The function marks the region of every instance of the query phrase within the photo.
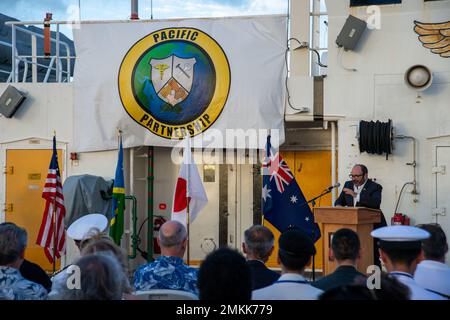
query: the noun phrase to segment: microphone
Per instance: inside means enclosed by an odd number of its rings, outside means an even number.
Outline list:
[[[331,186],[326,189],[327,191],[331,191],[332,189],[340,187],[340,183],[337,183]]]

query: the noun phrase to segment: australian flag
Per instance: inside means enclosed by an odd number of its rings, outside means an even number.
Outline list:
[[[321,236],[320,229],[315,222],[312,212],[302,192],[286,162],[282,159],[281,155],[272,148],[270,140],[270,136],[267,136],[266,156],[263,162],[263,175],[262,204],[264,219],[271,223],[277,229],[281,232],[285,231],[288,227],[296,227],[300,228],[309,234],[315,243]]]

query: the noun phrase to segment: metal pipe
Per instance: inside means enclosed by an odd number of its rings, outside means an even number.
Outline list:
[[[37,82],[37,67],[36,62],[37,64],[37,57],[36,59],[37,53],[37,39],[35,35],[32,35],[31,37],[32,51],[32,82],[35,83]]]
[[[336,137],[336,126],[335,122],[331,122],[331,184],[333,187],[336,183],[336,145],[335,141]],[[336,199],[336,190],[333,189],[331,194],[332,200],[333,207]]]
[[[150,4],[151,8],[150,7],[151,11],[151,20],[153,20],[153,0],[151,0]]]
[[[148,191],[147,198],[147,220],[147,250],[148,254],[147,259],[148,262],[152,262],[154,260],[153,257],[153,201],[154,167],[154,147],[149,145],[148,150],[148,154],[147,161],[148,159],[147,168],[147,187]]]
[[[137,230],[137,200],[135,196],[133,195],[124,196],[126,200],[132,200],[132,231],[131,235],[132,245],[132,254],[127,256],[130,259],[135,259],[136,257],[138,239]]]
[[[47,82],[50,75],[50,72],[52,69],[53,64],[55,60],[55,57],[52,57],[50,62],[48,66],[48,70],[47,71],[43,81],[45,83]]]
[[[134,196],[135,192],[134,194],[134,148],[130,148],[129,151],[129,161],[130,165],[129,172],[129,192],[131,196]],[[129,219],[129,224],[132,225],[133,223],[133,218],[134,220],[133,213]],[[131,235],[132,244],[133,246],[133,232]]]
[[[398,212],[397,210],[398,210],[399,203],[405,187],[406,186],[410,184],[411,184],[415,185],[414,184],[413,182],[406,182],[402,187],[398,197],[394,212],[394,214]]]
[[[130,148],[129,158],[130,164],[130,194],[133,195],[134,195],[134,148]]]
[[[141,19],[137,21],[123,20],[118,19],[116,20],[85,20],[79,23],[84,24],[98,24],[100,21],[102,24],[113,23],[145,23],[153,20],[149,19]],[[206,21],[218,19],[214,17],[208,17],[204,18],[186,18],[180,19],[182,18],[164,19],[156,19],[152,22],[157,21],[165,22],[172,21],[177,21],[184,20],[182,21],[191,20],[199,20]],[[42,25],[43,21],[9,21],[5,22],[5,25]],[[266,15],[241,15],[243,16],[228,17],[224,18],[228,20],[248,18],[266,17]],[[73,24],[73,20],[71,21],[53,21],[52,19],[51,24]],[[285,18],[287,14],[273,14],[272,17],[280,17]]]
[[[417,165],[416,160],[416,139],[414,138],[415,137],[402,135],[398,135],[394,137],[397,139],[409,139],[413,141],[413,162],[406,163],[406,165],[413,166],[413,181],[411,182],[413,185],[413,189],[410,193],[416,195],[419,194],[417,191],[416,169]]]
[[[59,50],[59,39],[60,35],[59,30],[59,24],[57,24],[56,27],[56,75],[55,77],[57,82],[60,83],[61,81],[60,69]]]
[[[15,30],[28,34],[33,35],[40,38],[44,38],[44,36],[42,35],[29,30],[15,27],[15,24],[12,24],[13,27],[17,29]],[[65,47],[67,52],[70,52],[70,47],[67,43],[63,41],[59,41],[59,43]],[[50,41],[56,43],[56,39],[50,38]],[[7,24],[9,23],[4,23]]]
[[[134,20],[138,20],[139,19],[138,14],[138,0],[131,0],[131,15],[130,19]]]
[[[22,61],[24,62],[24,69],[23,73],[22,82],[26,82],[27,75],[28,71],[28,61],[24,60],[26,61]]]
[[[34,64],[34,63],[27,60],[27,58],[26,60],[27,56],[18,56],[17,60],[19,61],[19,65],[21,61],[25,63]],[[45,67],[43,68],[51,69],[51,71],[56,70],[56,68],[52,67],[49,68],[49,66],[44,64],[36,63],[36,66]],[[66,74],[68,72],[60,70],[61,75],[62,73]],[[29,59],[31,57],[29,56],[28,56]],[[55,58],[54,56],[53,58]],[[8,71],[7,73],[9,73]],[[39,59],[39,56],[38,57]]]
[[[16,29],[15,25],[12,25],[12,82],[15,83],[17,82],[16,67]]]

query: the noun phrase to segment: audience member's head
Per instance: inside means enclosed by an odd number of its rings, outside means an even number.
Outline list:
[[[81,252],[83,248],[91,239],[91,237],[100,237],[98,236],[102,234],[106,235],[106,234],[101,232],[98,228],[92,227],[94,228],[89,229],[83,237],[82,239],[74,239],[74,242],[77,247],[80,251]]]
[[[356,280],[354,284],[350,285],[336,287],[325,292],[320,296],[320,300],[408,300],[410,297],[410,289],[403,284],[393,276],[382,272],[380,276],[379,288],[369,289],[365,279],[361,280],[360,279]]]
[[[417,227],[411,226],[397,225],[395,226],[388,226],[375,229],[371,233],[372,237],[379,239],[378,243],[379,247],[380,257],[388,272],[398,271],[413,274],[417,265],[421,261],[422,241],[430,237],[430,233]]]
[[[72,286],[66,285],[61,287],[56,299],[67,300],[121,300],[126,291],[124,278],[125,276],[122,271],[122,267],[119,261],[112,254],[106,253],[99,253],[90,255],[83,256],[70,268],[79,267],[79,287],[75,278],[72,282],[70,277],[67,279],[68,283],[72,283]],[[73,277],[76,277],[77,273],[73,272]]]
[[[186,229],[183,224],[175,220],[171,220],[164,223],[161,227],[159,231],[158,243],[161,249],[161,256],[174,256],[182,258],[184,255],[187,245],[187,233]]]
[[[77,247],[81,250],[80,246],[82,241],[86,239],[90,236],[106,230],[108,225],[108,220],[105,215],[98,213],[88,213],[83,215],[74,221],[72,221],[67,229],[67,236],[72,239],[73,239]]]
[[[19,269],[22,262],[24,258],[25,249],[27,245],[27,234],[26,230],[18,226],[13,223],[0,223],[0,266],[6,266],[14,268]]]
[[[346,228],[342,228],[337,231],[333,234],[330,253],[331,260],[336,260],[338,265],[348,264],[355,265],[357,259],[359,259],[361,255],[361,250],[360,241],[358,235],[355,231]]]
[[[316,252],[313,241],[305,232],[300,229],[289,229],[281,234],[279,240],[278,260],[281,265],[283,273],[293,272],[296,273],[303,273],[305,266],[309,264],[311,258]]]
[[[420,259],[421,248],[412,247],[408,248],[397,248],[394,246],[380,246],[380,255],[381,259],[389,272],[396,271],[402,271],[407,272],[412,274],[414,271]]]
[[[120,262],[124,275],[128,278],[128,260],[126,254],[123,249],[116,245],[114,242],[107,234],[98,232],[100,233],[90,235],[90,237],[85,240],[81,241],[81,255],[84,256],[105,252],[112,254]],[[125,286],[127,288],[127,292],[131,292],[131,288],[127,279]]]
[[[221,300],[225,301],[236,300],[251,300],[252,286],[250,270],[244,257],[236,251],[228,248],[221,248],[208,255],[201,265],[198,277],[198,282],[199,296],[200,300]]]
[[[247,256],[248,260],[259,260],[263,262],[267,261],[272,253],[274,248],[274,236],[272,232],[267,227],[260,225],[254,225],[248,229],[244,233],[244,241],[242,245],[243,251]]]
[[[432,260],[440,262],[445,263],[445,256],[448,251],[448,245],[446,236],[443,230],[439,224],[423,224],[416,226],[427,231],[431,234],[430,238],[422,240],[423,257],[427,260]]]

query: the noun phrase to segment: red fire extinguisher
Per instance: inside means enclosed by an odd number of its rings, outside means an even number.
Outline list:
[[[159,245],[158,244],[157,240],[161,226],[167,221],[163,216],[156,216],[154,217],[153,226],[153,250],[154,254],[161,254],[161,249]]]
[[[395,213],[393,217],[391,219],[391,225],[410,225],[410,218],[406,215],[399,213]]]

